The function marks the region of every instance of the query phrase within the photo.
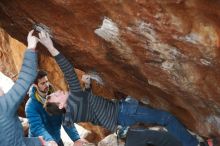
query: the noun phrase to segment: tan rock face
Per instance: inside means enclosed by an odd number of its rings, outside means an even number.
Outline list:
[[[17,57],[13,55],[16,54],[21,54],[18,52],[20,52],[17,47],[16,40],[15,40],[8,35],[4,30],[0,28],[0,61],[1,59],[0,66],[0,71],[4,73],[6,75],[11,78],[15,78],[17,75],[17,69],[18,69],[15,63],[14,64],[14,59],[17,60],[18,60],[18,66],[21,66],[21,57]],[[13,51],[12,47],[16,47],[15,48]],[[16,52],[13,52],[14,51]]]
[[[204,136],[215,135],[220,135],[220,102],[219,97],[220,93],[219,84],[220,86],[219,67],[220,43],[219,39],[220,31],[220,14],[220,1],[194,0],[149,0],[123,1],[113,0],[109,1],[105,0],[100,1],[72,0],[67,1],[55,0],[36,1],[32,0],[21,1],[17,0],[12,1],[4,0],[0,0],[0,24],[8,33],[20,41],[25,42],[27,33],[35,22],[44,24],[50,27],[53,33],[54,40],[58,49],[74,63],[75,67],[86,72],[91,71],[97,72],[103,80],[106,88],[122,91],[139,99],[144,98],[154,107],[166,109],[174,114],[190,129]],[[42,68],[46,68],[55,76],[53,81],[60,85],[60,88],[65,88],[64,83],[60,84],[57,68],[48,61],[52,58],[42,49],[38,52],[41,54],[40,61]]]
[[[112,134],[110,135],[109,135],[103,139],[103,140],[98,143],[98,146],[123,146],[126,144],[124,142],[119,139],[117,139],[117,136],[113,134]]]
[[[16,80],[18,76],[18,72],[20,69],[25,48],[25,45],[12,38],[10,35],[1,28],[0,29],[0,71],[2,72],[13,80],[15,81]],[[19,115],[23,117],[25,116],[24,107],[25,103],[24,101],[19,109]],[[25,101],[28,99],[26,97]],[[0,84],[2,84],[1,82],[0,80]]]

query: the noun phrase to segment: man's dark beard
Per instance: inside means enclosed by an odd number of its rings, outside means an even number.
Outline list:
[[[48,91],[44,92],[46,91],[43,91],[38,88],[38,92],[41,97],[45,98],[47,95]]]
[[[43,93],[47,93],[47,91],[46,91],[38,90]]]

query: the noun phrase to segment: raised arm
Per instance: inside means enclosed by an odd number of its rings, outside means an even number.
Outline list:
[[[63,125],[63,127],[68,135],[74,143],[74,145],[72,146],[83,146],[87,144],[89,142],[87,140],[83,139],[81,139],[75,126],[71,127],[68,127]]]
[[[63,127],[66,132],[73,142],[74,142],[80,139],[80,137],[76,128],[75,127],[75,126],[68,127],[63,125]]]
[[[64,74],[65,78],[66,79],[70,89],[70,93],[71,91],[72,93],[81,91],[81,88],[80,83],[76,74],[74,70],[74,68],[72,64],[55,48],[51,39],[47,33],[43,32],[41,32],[39,36],[40,40],[40,41],[48,50],[52,56],[54,56],[56,61]]]
[[[17,80],[10,90],[2,97],[0,97],[0,111],[5,113],[12,112],[11,114],[7,114],[13,116],[14,114],[17,110],[19,106],[26,94],[28,89],[35,78],[37,73],[37,54],[35,50],[38,40],[35,36],[32,36],[33,32],[33,30],[29,32],[27,39],[28,44],[26,52],[25,51],[22,67]]]

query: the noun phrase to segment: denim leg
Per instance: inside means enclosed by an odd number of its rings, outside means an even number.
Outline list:
[[[147,107],[142,106],[138,106],[136,110],[133,109],[130,109],[129,104],[126,104],[122,103],[120,107],[120,111],[118,121],[119,124],[123,126],[129,126],[134,124],[138,122],[153,124],[157,124],[166,127],[169,132],[170,133],[176,137],[176,138],[182,142],[184,146],[197,146],[198,144],[196,137],[192,136],[186,129],[174,116],[169,113],[162,110],[155,109]]]
[[[57,143],[58,145],[59,146],[64,146],[64,144],[62,140],[62,139]]]
[[[156,131],[145,129],[130,129],[127,135],[127,137],[125,146],[134,146],[136,145],[141,146],[145,146],[150,144],[156,146],[182,146],[181,142],[180,142],[173,136],[167,132]]]

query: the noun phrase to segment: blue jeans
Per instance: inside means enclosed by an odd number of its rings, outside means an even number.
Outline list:
[[[145,129],[130,129],[128,132],[126,140],[126,142],[125,146],[160,146],[182,146],[181,142],[178,141],[174,136],[167,132],[161,131],[157,131]]]
[[[127,99],[120,102],[120,108],[118,120],[118,124],[122,126],[130,126],[135,124],[139,122],[143,123],[152,124],[157,124],[165,127],[169,132],[171,134],[177,138],[178,140],[182,142],[183,146],[197,146],[199,143],[197,139],[189,133],[186,129],[174,116],[167,112],[162,110],[154,109],[149,107],[141,106],[138,103],[135,99],[131,99],[127,100]]]

